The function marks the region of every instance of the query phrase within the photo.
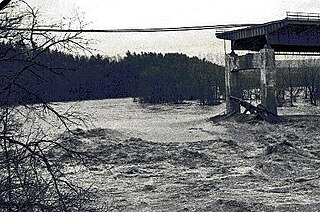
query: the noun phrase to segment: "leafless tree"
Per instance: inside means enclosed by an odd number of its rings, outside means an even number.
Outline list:
[[[305,60],[301,61],[300,66],[301,66],[303,70],[303,74],[304,80],[305,89],[306,97],[308,93],[309,95],[310,103],[313,105],[317,105],[317,101],[316,96],[317,92],[320,92],[317,89],[319,88],[320,80],[320,76],[319,61],[315,60],[312,60],[308,59],[310,60]]]
[[[9,54],[10,48],[0,53],[0,68],[4,64],[18,64],[18,71],[1,73],[1,87],[2,96],[7,95],[0,105],[0,211],[76,211],[95,210],[88,206],[90,201],[91,193],[86,189],[73,184],[67,177],[63,171],[63,165],[55,153],[58,150],[75,157],[77,161],[81,162],[87,157],[84,153],[75,151],[63,143],[57,137],[48,134],[48,129],[55,128],[70,131],[72,125],[77,125],[84,122],[79,113],[71,112],[67,110],[61,112],[58,108],[44,101],[25,85],[21,80],[21,76],[26,73],[36,76],[41,80],[41,76],[37,75],[37,70],[54,72],[64,67],[50,67],[37,59],[45,52],[53,49],[72,52],[85,50],[86,41],[81,38],[80,33],[53,34],[48,32],[35,33],[32,29],[39,27],[37,10],[31,7],[25,1],[17,1],[3,0],[0,4],[0,41],[11,46],[19,46],[20,51],[13,55]],[[30,105],[22,103],[18,106],[12,104],[11,98],[15,89],[19,89],[36,99],[39,104]],[[10,30],[19,27],[31,28],[29,31],[20,31]],[[81,19],[77,18],[80,27],[83,25]],[[71,19],[70,23],[75,22]]]
[[[0,2],[0,10],[2,10],[12,1],[10,0],[4,0]]]

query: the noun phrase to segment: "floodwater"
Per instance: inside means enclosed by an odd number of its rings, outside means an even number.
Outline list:
[[[320,211],[320,135],[319,126],[320,122],[319,107],[306,107],[282,108],[278,110],[282,114],[297,114],[288,121],[278,124],[271,124],[263,122],[244,123],[228,120],[217,123],[211,122],[209,118],[224,111],[224,105],[212,107],[202,107],[194,103],[179,105],[161,105],[139,104],[129,98],[58,104],[63,111],[71,107],[85,114],[92,123],[86,128],[75,126],[72,133],[62,133],[61,142],[77,150],[86,152],[94,158],[87,166],[75,163],[72,159],[65,156],[61,157],[67,177],[80,184],[94,189],[97,196],[97,203],[108,206],[102,211],[233,211]]]
[[[218,106],[202,106],[195,102],[190,102],[183,104],[142,104],[134,102],[132,98],[126,98],[124,99],[112,99],[106,100],[84,101],[76,103],[63,103],[59,106],[66,108],[72,106],[74,110],[82,111],[85,114],[89,115],[91,123],[91,127],[115,130],[125,134],[130,137],[140,138],[144,140],[162,142],[169,142],[192,141],[216,139],[226,130],[222,127],[214,126],[209,122],[209,118],[224,112],[225,107],[224,103]]]

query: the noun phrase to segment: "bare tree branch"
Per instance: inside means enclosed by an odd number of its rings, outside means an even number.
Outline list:
[[[85,201],[89,201],[88,188],[77,187],[66,176],[63,171],[63,161],[62,156],[66,155],[75,161],[85,163],[90,156],[82,152],[73,149],[63,144],[63,136],[49,137],[47,128],[41,125],[46,124],[50,128],[61,128],[72,133],[71,126],[84,124],[84,119],[78,114],[68,110],[60,111],[52,104],[48,103],[34,91],[37,87],[28,87],[23,77],[28,76],[35,77],[39,82],[43,80],[41,73],[50,72],[63,76],[63,72],[58,70],[64,70],[64,65],[47,63],[46,56],[53,50],[69,51],[86,50],[79,33],[66,33],[61,35],[44,32],[38,33],[33,30],[38,27],[38,11],[22,0],[12,5],[9,9],[3,10],[12,0],[1,0],[0,7],[1,12],[0,27],[11,27],[28,26],[31,30],[27,31],[20,31],[4,30],[0,31],[0,41],[10,47],[0,52],[0,63],[6,64],[1,74],[2,91],[4,98],[0,104],[0,211],[86,211]],[[28,105],[21,101],[19,106],[10,105],[11,94],[18,91],[22,92],[29,97],[37,100],[41,104],[33,105]],[[24,3],[23,10],[17,4]],[[81,19],[78,20],[81,26]],[[54,121],[50,118],[54,117]]]
[[[2,0],[4,1],[0,2],[0,10],[2,10],[12,1],[10,0]]]

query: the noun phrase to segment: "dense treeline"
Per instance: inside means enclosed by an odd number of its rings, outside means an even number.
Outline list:
[[[137,54],[128,52],[124,58],[119,61],[112,60],[98,55],[89,57],[83,56],[75,56],[57,51],[45,51],[39,50],[39,56],[36,51],[32,53],[33,62],[31,68],[28,64],[28,60],[31,56],[26,53],[26,49],[22,49],[19,45],[13,46],[6,44],[1,44],[0,49],[0,61],[1,71],[0,75],[1,85],[1,103],[15,104],[45,102],[82,100],[129,97],[138,97],[140,100],[150,102],[178,102],[190,99],[195,100],[199,100],[203,103],[215,104],[224,92],[224,68],[206,61],[195,57],[190,58],[185,55],[176,53],[168,54],[145,53]],[[24,71],[24,67],[28,67],[28,71]]]
[[[137,96],[141,98],[141,100],[149,102],[179,102],[187,99],[192,100],[201,100],[202,103],[215,104],[222,94],[220,91],[224,91],[224,68],[206,61],[195,58],[197,57],[190,58],[182,54],[158,54],[152,53],[132,54],[128,53],[126,58],[119,64],[124,65],[124,70],[130,70],[133,76],[135,76],[132,83],[129,83],[134,86],[131,90],[133,91],[132,96]]]

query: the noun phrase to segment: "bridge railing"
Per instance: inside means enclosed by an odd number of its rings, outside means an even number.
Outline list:
[[[301,20],[316,21],[320,21],[320,13],[314,13],[298,12],[286,12],[287,19],[297,20]]]

